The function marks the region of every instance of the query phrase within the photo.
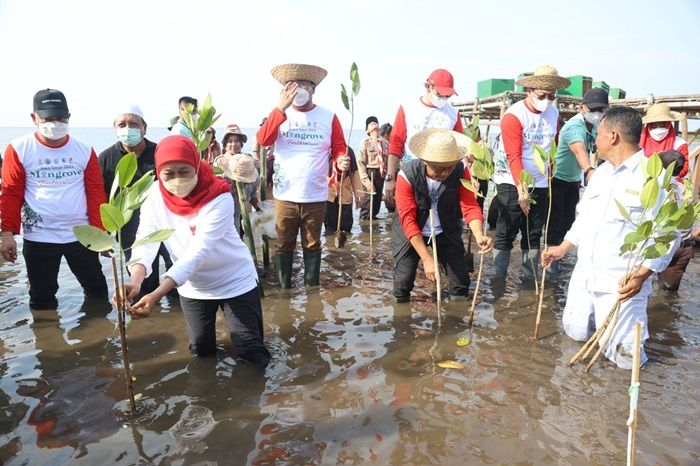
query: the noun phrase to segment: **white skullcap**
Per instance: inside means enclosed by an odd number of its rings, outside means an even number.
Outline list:
[[[146,121],[141,110],[139,106],[131,104],[131,105],[122,105],[117,113],[117,115],[128,114],[133,114],[139,116],[142,120]]]

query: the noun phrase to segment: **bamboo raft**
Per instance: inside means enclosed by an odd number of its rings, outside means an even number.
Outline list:
[[[651,105],[658,103],[664,103],[670,106],[670,110],[681,113],[681,120],[675,123],[676,132],[691,145],[695,142],[700,142],[700,130],[688,131],[688,120],[700,120],[700,94],[661,96],[648,95],[642,98],[615,99],[610,101],[611,106],[622,105],[629,106],[644,114]],[[507,91],[485,98],[452,102],[452,105],[457,108],[466,126],[475,117],[479,117],[480,126],[486,126],[486,137],[487,141],[491,126],[500,126],[500,118],[511,105],[525,98],[525,92]],[[561,120],[566,121],[578,113],[582,102],[582,98],[568,95],[559,95],[557,99]],[[690,151],[689,160],[696,160],[691,178],[695,199],[700,199],[700,146]]]

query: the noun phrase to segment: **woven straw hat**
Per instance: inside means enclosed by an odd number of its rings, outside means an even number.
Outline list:
[[[255,182],[258,176],[258,173],[255,167],[253,158],[246,154],[241,153],[230,156],[227,166],[228,166],[228,170],[224,170],[226,176],[236,181],[247,183],[251,183]]]
[[[420,131],[413,136],[409,142],[409,147],[411,151],[424,161],[437,166],[447,166],[455,164],[463,159],[467,155],[472,140],[464,134],[450,130],[433,128]]]
[[[274,78],[283,85],[290,81],[303,80],[312,82],[316,87],[326,76],[328,72],[324,69],[315,65],[301,64],[285,64],[274,67],[271,71]]]
[[[556,68],[549,65],[540,65],[534,71],[533,75],[523,77],[515,83],[518,85],[529,88],[554,91],[567,88],[571,84],[569,79],[559,76]]]
[[[647,109],[646,115],[642,118],[643,124],[662,122],[666,122],[677,121],[681,119],[681,115],[679,112],[671,111],[669,106],[664,103],[656,103]]]

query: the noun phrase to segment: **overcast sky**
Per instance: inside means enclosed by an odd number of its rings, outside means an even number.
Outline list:
[[[382,121],[392,121],[398,105],[423,93],[423,82],[435,67],[451,70],[460,99],[475,97],[477,81],[490,78],[511,78],[542,63],[552,64],[565,76],[583,74],[627,90],[629,96],[700,93],[700,2],[695,0],[633,1],[433,1],[299,0],[295,1],[175,0],[0,0],[0,42],[2,46],[2,98],[4,111],[0,113],[0,126],[28,126],[34,92],[44,87],[60,88],[66,95],[74,126],[110,126],[118,107],[129,102],[140,105],[150,126],[162,128],[177,111],[177,99],[184,94],[202,99],[209,92],[223,117],[217,126],[232,122],[251,128],[276,105],[281,86],[269,75],[273,65],[290,62],[314,63],[327,69],[330,74],[317,90],[314,102],[337,111],[345,126],[349,126],[349,114],[343,109],[339,95],[340,82],[349,82],[348,71],[353,60],[358,63],[362,84],[356,107],[358,121],[373,113]]]

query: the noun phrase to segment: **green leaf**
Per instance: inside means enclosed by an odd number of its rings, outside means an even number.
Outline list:
[[[361,86],[358,68],[354,61],[351,66],[350,74],[350,78],[352,82],[352,90],[354,96],[358,95]]]
[[[667,202],[662,206],[657,215],[656,220],[659,224],[664,225],[668,222],[670,218],[678,209],[678,205],[674,200],[670,200],[672,201]]]
[[[471,181],[464,179],[460,180],[462,184],[468,191],[472,192],[475,196],[480,197],[484,197],[479,191],[472,183]]]
[[[210,93],[208,93],[205,99],[204,104],[204,108],[211,108],[212,106],[212,98]]]
[[[645,239],[650,237],[652,233],[653,229],[653,225],[654,226],[652,221],[646,221],[639,225],[636,231],[638,233]]]
[[[677,222],[677,228],[683,230],[691,227],[694,223],[697,217],[693,206],[691,205],[687,205],[684,210],[684,214],[682,218]]]
[[[627,244],[632,244],[636,245],[636,244],[645,240],[646,238],[645,236],[641,234],[637,231],[634,231],[627,234],[624,239],[624,243]]]
[[[546,170],[545,165],[547,160],[547,156],[544,151],[542,147],[538,145],[534,145],[534,161],[537,168],[540,173],[544,175],[546,174]]]
[[[349,103],[347,92],[345,86],[341,82],[341,99],[343,104],[345,108],[349,111],[350,108]]]
[[[647,177],[658,178],[662,171],[663,167],[661,160],[658,153],[654,153],[649,157],[647,167]]]
[[[648,159],[645,157],[641,157],[640,162],[641,168],[642,166],[642,171],[646,178],[650,177],[649,176],[648,171]]]
[[[557,147],[556,141],[552,140],[549,147],[548,155],[550,162],[555,163],[556,161],[557,149],[558,145]]]
[[[654,240],[655,243],[662,243],[667,244],[673,242],[677,237],[678,236],[676,232],[671,232],[673,233],[669,233],[655,237]]]
[[[669,165],[665,170],[663,180],[663,185],[664,189],[666,187],[673,186],[674,185],[670,184],[675,166],[675,161],[674,161],[669,164]]]
[[[534,184],[534,179],[532,175],[527,171],[526,170],[522,170],[519,179],[521,184],[528,187]]]
[[[210,128],[211,126],[214,115],[214,109],[210,107],[204,107],[199,113],[199,117],[197,121],[197,124],[199,131],[203,132]]]
[[[624,255],[624,254],[633,252],[637,249],[637,244],[628,243],[624,243],[620,248],[620,256]]]
[[[207,149],[211,142],[213,136],[211,132],[207,132],[203,139],[200,140],[197,146],[197,148],[200,153],[205,151]]]
[[[659,187],[656,178],[648,179],[643,188],[640,197],[641,204],[646,208],[650,208],[654,206],[658,200],[659,192]]]
[[[616,199],[615,198],[615,202],[618,209],[620,213],[623,217],[626,220],[632,223],[634,223],[629,213],[626,209],[623,204],[622,204]]]
[[[161,229],[163,230],[158,230],[150,234],[143,238],[138,239],[133,243],[132,248],[145,244],[152,243],[161,242],[167,240],[176,229]]]
[[[117,164],[115,172],[115,179],[119,179],[119,187],[122,188],[129,186],[138,168],[138,162],[135,153],[131,152],[123,156]]]
[[[148,196],[151,188],[155,181],[151,170],[145,174],[135,183],[131,187],[127,188],[125,197],[124,210],[127,211],[132,211],[141,207],[141,206]]]
[[[73,231],[78,241],[89,250],[97,252],[102,252],[111,250],[114,246],[113,238],[105,231],[90,225],[79,225],[73,227]]]
[[[116,207],[110,204],[100,204],[100,215],[103,225],[108,232],[115,232],[122,228],[125,224],[124,216],[120,210]]]
[[[483,146],[479,143],[472,139],[470,145],[470,150],[472,154],[474,159],[480,161],[484,159],[484,157]]]
[[[642,252],[642,256],[648,259],[655,259],[660,257],[666,254],[669,249],[669,245],[659,243],[655,243],[645,248]]]

